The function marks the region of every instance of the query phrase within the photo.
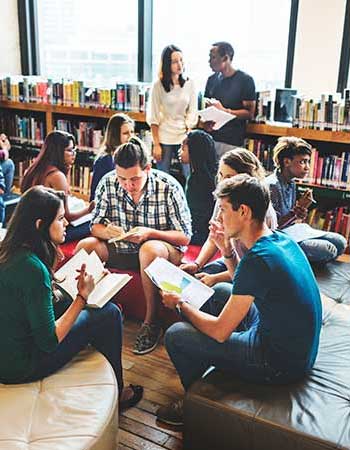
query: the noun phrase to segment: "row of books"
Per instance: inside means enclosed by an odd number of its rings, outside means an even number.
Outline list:
[[[342,234],[349,242],[350,232],[350,208],[341,206],[331,210],[323,211],[319,209],[314,209],[309,212],[308,218],[308,222],[312,227],[326,231],[336,232]]]
[[[0,79],[0,100],[30,103],[38,103],[69,106],[71,107],[102,108],[124,111],[142,112],[146,110],[146,106],[149,97],[150,83],[116,83],[112,86],[107,88],[88,86],[83,81],[71,80],[65,80],[55,81],[51,79],[47,79],[37,76],[7,76]]]
[[[45,127],[44,120],[38,116],[30,115],[8,114],[0,112],[0,130],[8,135],[10,139],[19,142],[29,142],[34,144],[41,145],[45,136]]]
[[[61,119],[56,121],[55,125],[55,129],[68,132],[74,135],[78,146],[79,150],[92,150],[96,152],[100,147],[103,139],[104,132],[105,130],[93,122],[86,122],[80,121],[76,123],[68,120]]]
[[[274,145],[267,143],[261,139],[246,138],[244,144],[245,148],[246,148],[254,153],[262,164],[264,168],[268,173],[274,171],[273,152]]]

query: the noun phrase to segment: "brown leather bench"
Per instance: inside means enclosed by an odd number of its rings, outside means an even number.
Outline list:
[[[323,296],[323,325],[321,335],[319,353],[314,367],[306,379],[301,382],[285,386],[264,386],[247,383],[215,369],[193,385],[186,396],[184,407],[185,418],[184,437],[184,450],[285,450],[350,449],[350,272],[350,264],[335,262],[317,271],[317,278],[322,292],[335,300]]]

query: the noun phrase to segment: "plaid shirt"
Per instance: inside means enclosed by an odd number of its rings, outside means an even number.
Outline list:
[[[134,203],[130,195],[122,187],[117,180],[115,171],[109,172],[103,177],[98,185],[95,196],[96,205],[90,225],[103,223],[105,218],[109,219],[115,226],[120,226],[126,231],[137,226],[148,227],[162,231],[175,230],[183,232],[187,237],[191,237],[191,216],[183,190],[179,183],[171,176],[166,173],[152,169],[146,183],[144,191],[138,203]],[[125,241],[118,241],[116,245],[118,253],[137,253],[141,245]],[[181,251],[185,251],[186,247],[177,246]]]

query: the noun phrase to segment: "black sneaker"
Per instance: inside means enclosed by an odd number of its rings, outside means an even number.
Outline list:
[[[133,350],[133,354],[138,354],[140,355],[149,353],[155,349],[158,343],[161,336],[161,327],[155,324],[150,324],[144,323],[141,328],[137,337],[135,343]]]
[[[177,426],[183,426],[183,400],[181,399],[170,404],[166,406],[161,406],[157,411],[157,419],[160,421],[170,425]]]

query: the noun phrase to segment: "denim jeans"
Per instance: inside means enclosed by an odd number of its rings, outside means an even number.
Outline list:
[[[169,174],[172,157],[173,158],[174,157],[178,159],[178,152],[181,146],[180,144],[173,145],[167,144],[161,144],[162,150],[162,160],[158,162],[157,163],[157,169],[161,170]],[[188,164],[181,164],[184,177],[187,179],[190,173],[190,165]]]
[[[209,274],[217,274],[223,272],[225,272],[227,269],[223,258],[220,258],[206,264],[200,271]]]
[[[41,352],[39,356],[39,360],[38,365],[34,373],[26,382],[34,381],[53,374],[67,363],[77,354],[89,344],[105,356],[111,365],[115,374],[120,392],[122,391],[123,387],[122,364],[121,360],[122,340],[122,323],[120,309],[114,304],[109,302],[102,309],[94,309],[90,308],[82,310],[71,329],[64,339],[60,342],[54,351],[49,353]],[[64,305],[58,316],[62,314],[69,304],[69,302]]]
[[[319,262],[324,263],[332,260],[344,253],[347,243],[345,237],[340,234],[332,232],[329,232],[321,237],[312,239],[308,239],[299,243],[300,246],[303,250],[310,262]]]
[[[82,239],[90,235],[91,234],[90,227],[90,222],[86,222],[82,224],[75,227],[69,224],[66,228],[66,232],[65,243],[69,242]]]
[[[6,160],[0,162],[5,180],[5,187],[6,185],[5,193],[5,197],[10,194],[13,183],[14,174],[15,170],[15,166],[12,160],[10,158]]]
[[[253,303],[248,313],[236,329],[224,343],[220,343],[199,331],[187,322],[178,322],[171,326],[165,334],[165,345],[169,355],[179,375],[186,391],[192,383],[198,379],[212,366],[229,372],[247,381],[263,384],[282,384],[294,381],[300,378],[305,374],[296,374],[284,373],[271,367],[265,359],[264,350],[258,330],[259,322],[259,312]],[[202,311],[212,315],[218,316],[230,296],[232,288],[231,283],[219,283],[214,287],[215,295],[202,307]]]
[[[0,195],[0,224],[2,225],[4,224],[5,216],[5,207],[3,197],[3,195]]]

